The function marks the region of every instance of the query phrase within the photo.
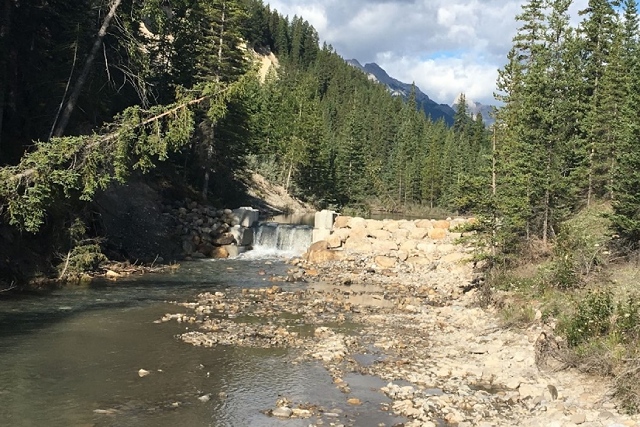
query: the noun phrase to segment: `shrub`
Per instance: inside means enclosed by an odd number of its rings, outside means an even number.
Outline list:
[[[614,306],[612,293],[608,290],[589,292],[584,299],[578,302],[575,313],[563,321],[563,329],[566,335],[568,344],[574,347],[593,338],[605,335],[610,331],[611,323],[611,318],[614,313]]]

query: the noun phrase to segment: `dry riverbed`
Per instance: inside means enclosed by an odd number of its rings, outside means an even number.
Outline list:
[[[455,245],[460,257],[437,258],[427,263],[397,263],[388,269],[380,267],[375,254],[342,253],[337,259],[316,265],[300,259],[293,260],[288,277],[271,277],[271,286],[259,289],[241,289],[201,294],[196,301],[176,303],[187,308],[187,314],[168,314],[157,322],[179,321],[190,329],[178,337],[186,343],[207,347],[219,345],[290,348],[291,363],[313,360],[323,364],[332,376],[335,386],[343,392],[346,410],[322,407],[311,402],[296,402],[295,396],[277,397],[285,390],[274,390],[274,407],[264,409],[265,416],[288,418],[308,418],[309,426],[354,426],[355,414],[369,405],[351,389],[355,374],[383,379],[376,391],[391,399],[375,405],[381,420],[388,420],[390,415],[405,421],[393,424],[382,421],[375,425],[431,426],[444,425],[473,426],[600,426],[617,427],[638,425],[639,418],[620,414],[606,382],[571,371],[540,370],[536,365],[536,342],[549,327],[538,322],[525,330],[506,330],[500,327],[493,311],[476,308],[476,290],[468,287],[473,277],[472,265],[460,260],[470,249]]]

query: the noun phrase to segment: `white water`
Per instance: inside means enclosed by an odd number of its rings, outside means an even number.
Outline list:
[[[273,223],[262,223],[254,231],[254,243],[253,250],[243,254],[243,258],[251,258],[288,257],[301,255],[308,249],[312,242],[313,227],[303,225],[297,225]]]

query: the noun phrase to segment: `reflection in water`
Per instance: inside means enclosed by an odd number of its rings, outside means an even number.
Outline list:
[[[173,337],[188,327],[174,322],[156,324],[152,322],[167,313],[183,312],[183,308],[164,302],[189,300],[202,291],[221,290],[231,286],[254,287],[266,285],[264,276],[257,273],[265,269],[268,275],[285,273],[286,265],[280,262],[229,260],[185,263],[175,274],[147,275],[119,281],[97,283],[91,286],[62,289],[43,295],[19,295],[0,301],[0,425],[23,426],[214,426],[218,427],[263,426],[283,426],[282,421],[265,416],[260,411],[271,408],[281,394],[296,402],[310,402],[330,408],[345,407],[345,396],[336,389],[325,369],[316,364],[290,364],[286,350],[245,349],[229,347],[199,348],[187,345]],[[353,415],[354,425],[365,426],[385,415],[376,410],[374,414]],[[311,420],[289,420],[285,425],[295,427],[308,426]],[[138,374],[141,367],[151,373],[142,379]],[[211,400],[204,402],[197,398],[210,394]]]

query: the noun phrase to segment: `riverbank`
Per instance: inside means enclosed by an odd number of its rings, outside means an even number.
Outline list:
[[[551,327],[543,323],[541,316],[525,330],[504,330],[494,309],[479,309],[477,290],[472,283],[477,278],[469,261],[472,248],[459,245],[450,237],[435,239],[423,235],[424,243],[430,247],[428,253],[415,250],[390,262],[389,249],[376,250],[373,244],[364,253],[355,246],[333,252],[335,256],[308,256],[313,262],[301,259],[294,260],[287,276],[269,278],[275,284],[265,288],[201,294],[198,300],[180,304],[190,309],[187,314],[166,316],[158,321],[177,321],[197,326],[179,337],[186,342],[197,346],[288,347],[292,363],[317,360],[330,372],[336,387],[344,393],[345,402],[356,410],[364,401],[351,390],[347,379],[353,372],[382,378],[387,385],[377,388],[393,401],[379,407],[380,415],[389,413],[406,418],[405,426],[434,426],[443,423],[462,426],[634,426],[640,419],[621,414],[615,401],[611,398],[609,385],[601,378],[588,377],[571,370],[553,370],[540,360],[544,348],[555,343]],[[287,398],[274,401],[274,408],[264,408],[266,414],[283,417],[309,417],[314,426],[337,421],[329,408],[322,408],[286,395],[286,390],[276,390]],[[339,423],[350,425],[354,418],[348,413],[340,414]],[[303,287],[289,288],[276,282],[290,283],[294,281],[306,281]]]

